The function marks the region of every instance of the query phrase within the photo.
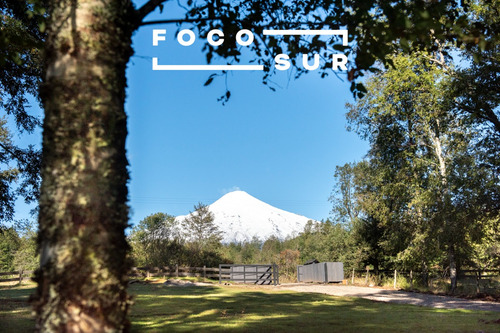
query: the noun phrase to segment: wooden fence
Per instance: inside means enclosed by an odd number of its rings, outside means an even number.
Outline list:
[[[391,270],[380,270],[376,272],[368,268],[365,270],[357,270],[353,269],[351,272],[346,272],[346,276],[350,276],[351,283],[354,284],[354,278],[361,278],[365,281],[365,285],[369,285],[373,281],[379,281],[391,279],[394,288],[398,287],[398,282],[404,279],[409,284],[410,288],[413,288],[413,284],[418,281],[422,282],[424,275],[427,280],[427,285],[432,286],[434,282],[449,278],[449,272],[446,270],[430,270],[426,272],[417,271]],[[476,292],[492,292],[488,289],[494,289],[493,285],[496,285],[495,280],[500,280],[500,270],[461,270],[457,277],[458,284],[459,283],[476,287]]]
[[[219,278],[219,268],[209,268],[205,266],[201,267],[185,267],[176,266],[172,267],[133,267],[128,277],[161,277],[165,278],[170,277],[199,277],[217,279]],[[21,271],[17,272],[0,272],[0,282],[20,282],[31,279],[34,271]]]
[[[34,272],[34,271],[30,270],[31,271],[28,271],[8,272],[0,273],[0,283],[3,282],[12,282],[16,281],[20,283],[25,280],[29,280],[31,279]]]
[[[133,267],[129,276],[132,277],[160,277],[164,278],[171,277],[192,277],[215,278],[219,279],[219,268],[210,268],[205,266],[201,267],[196,267],[166,266],[164,267]]]
[[[153,267],[132,267],[128,277],[134,278],[159,277],[163,278],[176,277],[199,277],[215,279],[219,279],[219,268],[205,267],[207,266],[199,267],[185,267],[175,265],[177,266]],[[34,271],[21,271],[19,272],[8,272],[0,273],[0,282],[12,282],[16,281],[20,282],[31,279]]]

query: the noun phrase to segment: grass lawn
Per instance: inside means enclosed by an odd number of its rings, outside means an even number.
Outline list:
[[[30,307],[28,303],[29,296],[35,291],[35,284],[30,283],[30,284],[19,286],[12,286],[0,285],[0,332],[28,332],[33,331],[34,322]]]
[[[287,291],[278,291],[271,287],[267,288],[231,286],[183,287],[169,287],[159,284],[132,284],[129,289],[135,300],[130,316],[133,332],[181,332],[194,331],[205,332],[209,331],[264,332],[450,332],[500,332],[500,324],[494,322],[500,320],[500,313],[459,310],[444,310],[405,305],[389,304],[354,298],[343,298],[317,294],[298,293]],[[34,322],[27,301],[34,285],[19,287],[0,287],[0,331],[11,332],[29,332]]]

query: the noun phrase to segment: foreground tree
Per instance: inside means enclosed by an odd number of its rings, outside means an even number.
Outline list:
[[[129,1],[94,1],[82,2],[53,0],[49,2],[49,13],[45,75],[41,93],[45,111],[43,139],[42,183],[40,200],[39,231],[41,257],[35,308],[37,313],[36,328],[41,331],[89,332],[122,331],[128,327],[126,316],[130,302],[126,290],[129,265],[126,259],[128,247],[124,233],[128,220],[127,193],[128,172],[125,153],[126,117],[124,110],[125,92],[125,69],[131,53],[131,35],[136,27],[136,12]]]

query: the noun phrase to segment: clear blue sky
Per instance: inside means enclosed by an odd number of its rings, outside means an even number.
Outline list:
[[[317,220],[329,218],[331,205],[328,201],[334,182],[333,175],[336,165],[361,159],[367,151],[367,144],[345,129],[345,103],[352,100],[348,83],[333,76],[322,79],[314,71],[296,80],[287,78],[291,74],[287,71],[273,79],[277,82],[275,93],[261,83],[262,72],[233,71],[228,77],[227,84],[233,95],[225,107],[216,99],[225,92],[225,80],[219,77],[208,87],[203,86],[211,72],[203,71],[153,71],[151,57],[158,57],[161,64],[204,64],[204,56],[200,51],[203,41],[198,39],[191,47],[179,46],[173,35],[177,28],[173,25],[143,27],[133,36],[134,53],[127,71],[128,84],[126,106],[129,133],[127,144],[131,178],[129,187],[132,225],[154,212],[165,212],[172,215],[187,214],[198,201],[209,204],[231,190],[240,189],[276,207]],[[156,47],[152,46],[152,28],[167,29],[167,40]],[[181,12],[168,3],[161,18],[181,17]],[[17,218],[27,217],[27,208],[21,205]],[[159,19],[158,13],[147,19]]]
[[[348,82],[343,82],[333,75],[322,80],[315,71],[297,80],[288,79],[290,73],[286,72],[274,79],[279,85],[275,93],[261,83],[262,72],[232,71],[226,84],[233,94],[225,107],[216,99],[225,92],[224,78],[218,78],[208,87],[203,86],[211,72],[167,71],[152,71],[151,57],[159,57],[159,64],[204,64],[204,55],[199,51],[204,41],[198,39],[191,47],[180,46],[173,35],[177,29],[175,25],[144,26],[134,35],[134,55],[127,73],[129,87],[126,108],[129,115],[128,151],[131,168],[130,200],[132,209],[132,222],[137,222],[148,214],[160,211],[174,215],[187,214],[199,200],[208,205],[230,190],[238,188],[274,206],[315,219],[326,219],[331,209],[328,199],[334,183],[333,174],[336,165],[362,159],[368,146],[353,133],[348,133],[345,128],[345,102],[352,100]],[[152,47],[152,32],[154,28],[167,29],[167,40],[156,47]],[[182,14],[169,4],[162,15],[153,16],[147,19],[180,18]]]

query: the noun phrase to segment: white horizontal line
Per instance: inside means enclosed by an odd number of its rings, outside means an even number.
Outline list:
[[[342,35],[348,32],[346,31],[348,30],[264,30],[263,33],[265,35]]]
[[[277,36],[290,35],[341,35],[343,38],[343,45],[346,46],[348,45],[348,30],[264,30],[263,33],[265,35]]]
[[[181,70],[185,71],[192,70],[260,70],[264,70],[264,65],[158,65],[158,58],[153,57],[152,68],[154,70]]]

